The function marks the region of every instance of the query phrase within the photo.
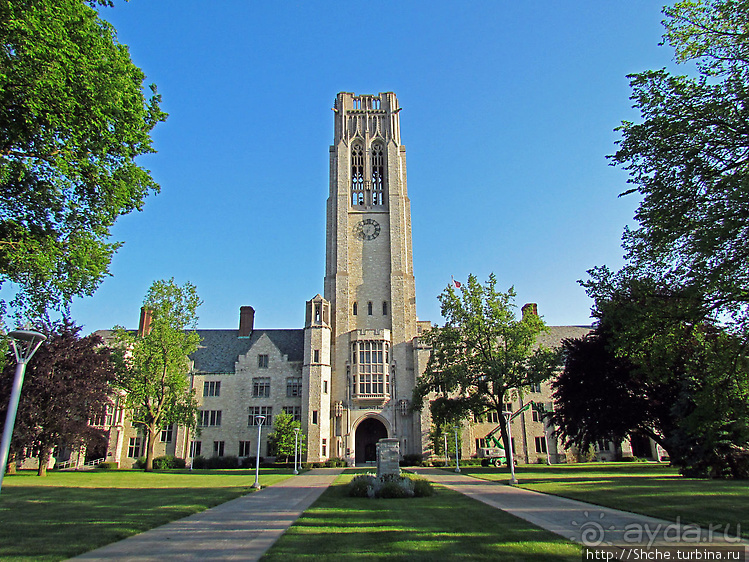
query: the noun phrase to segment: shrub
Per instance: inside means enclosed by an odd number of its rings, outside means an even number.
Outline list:
[[[325,462],[324,466],[329,467],[345,467],[347,466],[347,462],[343,459],[336,457],[334,457]]]
[[[376,494],[376,497],[394,499],[414,497],[413,485],[411,480],[408,478],[400,477],[397,479],[390,479],[387,481],[383,482]]]
[[[207,468],[207,464],[206,459],[202,456],[197,456],[192,459],[192,462],[191,467],[194,469],[203,469]]]
[[[114,470],[118,469],[118,466],[116,462],[102,462],[95,466],[96,469],[101,470]]]
[[[167,456],[158,457],[154,459],[153,464],[154,469],[160,470],[169,469],[184,469],[186,465],[185,459],[179,458],[172,455],[165,455]]]
[[[423,462],[422,455],[418,454],[406,454],[400,462],[400,466],[422,466]]]
[[[411,478],[413,486],[413,491],[414,497],[429,497],[434,494],[434,490],[430,482],[422,478]]]
[[[144,457],[140,457],[134,462],[133,467],[135,469],[145,469],[146,463],[146,458]]]
[[[347,495],[351,497],[374,497],[374,485],[376,478],[370,474],[362,474],[354,477],[349,483],[347,489]]]

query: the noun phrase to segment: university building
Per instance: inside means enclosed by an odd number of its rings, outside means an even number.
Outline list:
[[[393,92],[367,95],[339,92],[334,105],[334,137],[330,152],[330,183],[327,204],[325,291],[306,302],[304,328],[271,331],[255,327],[255,310],[250,306],[241,307],[236,325],[224,330],[197,330],[202,340],[189,376],[199,404],[199,433],[176,427],[163,430],[154,454],[171,454],[189,460],[197,456],[254,456],[257,445],[256,415],[266,416],[261,428],[261,456],[267,456],[267,436],[272,430],[274,416],[285,411],[300,421],[307,443],[306,461],[317,462],[338,456],[352,464],[376,461],[376,445],[380,438],[398,438],[401,454],[430,454],[428,406],[420,414],[410,408],[415,379],[424,371],[430,353],[418,337],[431,323],[417,320],[411,234],[411,212],[406,179],[406,152],[401,140],[400,107]],[[557,462],[566,454],[536,414],[528,410],[513,421],[514,448],[519,462],[533,462],[542,457]],[[97,422],[110,433],[106,459],[128,469],[145,452],[145,437],[131,426],[126,415],[116,407]],[[500,420],[488,418],[464,423],[462,438],[462,456],[473,456],[486,445],[485,438]],[[562,338],[582,336],[590,327],[553,327],[542,343],[557,346]],[[548,404],[552,400],[545,384],[508,405],[514,412],[529,400]],[[141,313],[140,330],[148,330],[148,312]]]

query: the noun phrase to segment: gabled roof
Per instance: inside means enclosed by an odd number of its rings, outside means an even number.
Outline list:
[[[235,363],[239,356],[247,353],[263,335],[267,336],[278,349],[282,355],[286,355],[289,362],[302,362],[304,356],[303,352],[304,334],[303,329],[273,330],[254,330],[248,338],[238,338],[238,330],[196,330],[202,340],[199,348],[191,357],[196,371],[210,373],[234,373]]]

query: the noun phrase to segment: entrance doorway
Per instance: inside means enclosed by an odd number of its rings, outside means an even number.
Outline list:
[[[382,422],[375,418],[367,418],[358,425],[355,436],[355,463],[357,464],[369,462],[373,462],[377,460],[376,446],[378,441],[388,437],[387,430]]]

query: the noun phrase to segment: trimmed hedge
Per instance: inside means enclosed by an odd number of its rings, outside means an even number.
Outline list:
[[[347,487],[347,494],[351,497],[362,497],[392,499],[398,499],[416,497],[428,497],[434,494],[431,482],[413,475],[384,475],[379,478],[372,474],[362,474],[352,478]]]

